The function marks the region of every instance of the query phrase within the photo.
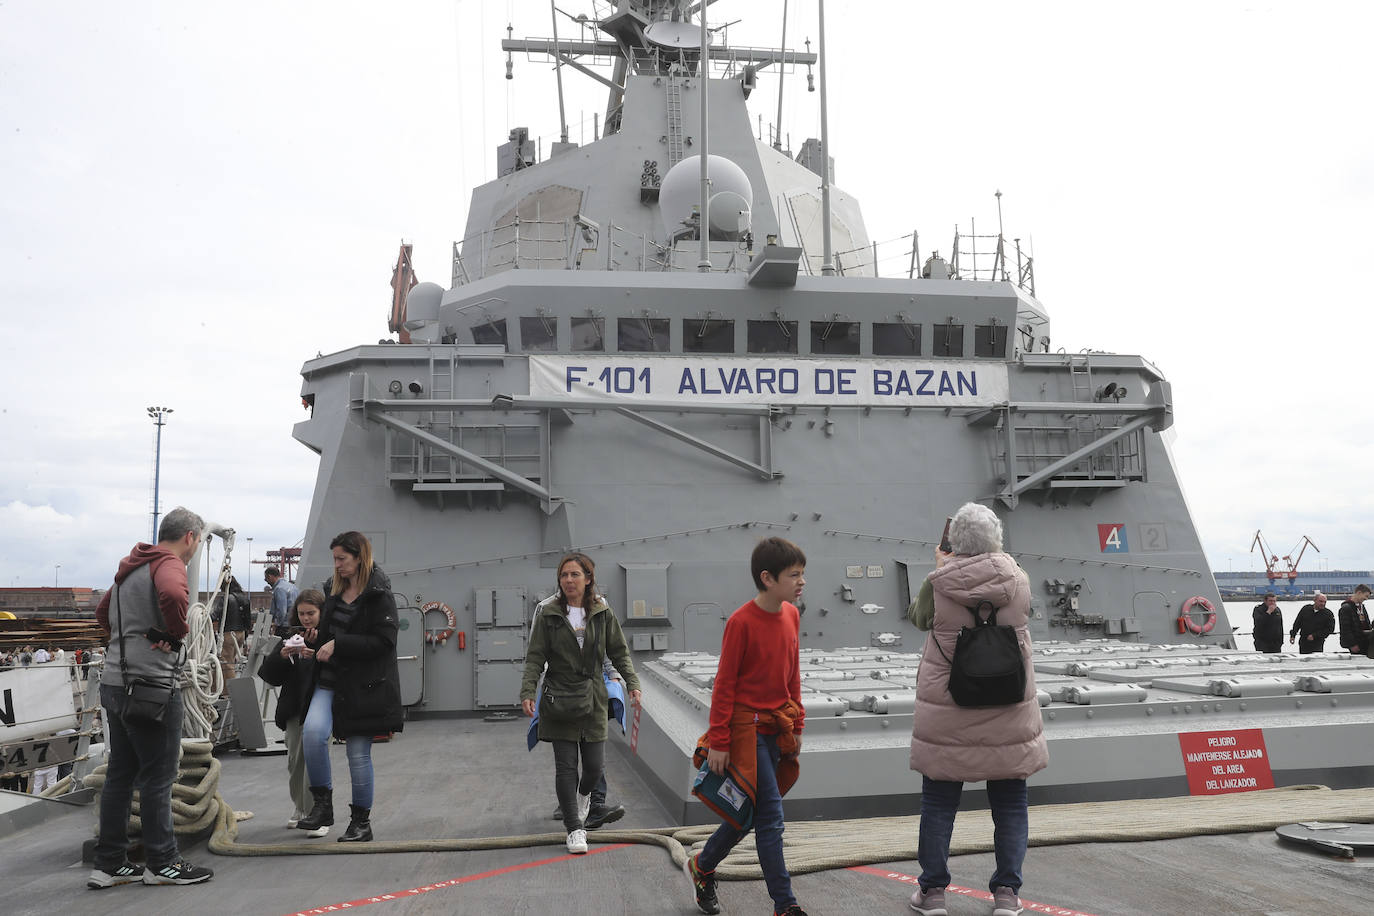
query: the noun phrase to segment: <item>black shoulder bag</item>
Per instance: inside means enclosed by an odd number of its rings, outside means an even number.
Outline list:
[[[1003,706],[1020,702],[1025,698],[1026,674],[1015,627],[996,624],[997,607],[985,600],[969,610],[974,619],[974,625],[962,627],[958,634],[953,659],[946,656],[936,637],[935,644],[950,666],[949,691],[957,706],[973,708]]]
[[[115,598],[121,655],[120,659],[121,677],[126,695],[122,718],[127,722],[142,724],[162,724],[175,689],[173,685],[181,668],[180,659],[169,684],[164,685],[152,680],[141,678],[130,679],[127,668],[127,654],[125,648],[125,636],[122,625],[122,603],[119,599],[122,583],[117,585]],[[156,585],[149,569],[154,606],[159,607]]]

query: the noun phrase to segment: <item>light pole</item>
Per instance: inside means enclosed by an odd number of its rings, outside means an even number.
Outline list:
[[[57,588],[58,586],[58,573],[61,567],[61,564],[55,564],[54,583],[54,587]]]
[[[155,457],[154,494],[151,542],[157,543],[159,511],[160,459],[160,444],[162,428],[165,424],[165,417],[174,411],[169,407],[147,407],[147,415],[154,420],[157,430]]]
[[[252,564],[252,547],[253,537],[246,538],[248,545],[248,563],[247,584],[246,589],[250,597],[250,606],[252,590],[251,584]]]

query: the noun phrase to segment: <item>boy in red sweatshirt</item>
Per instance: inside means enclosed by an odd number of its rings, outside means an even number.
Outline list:
[[[734,612],[726,623],[713,691],[708,731],[704,737],[705,763],[716,776],[729,775],[752,796],[755,840],[760,863],[776,914],[806,916],[793,895],[783,853],[783,795],[796,779],[804,718],[800,700],[799,613],[795,605],[804,587],[805,554],[793,543],[773,536],[760,542],[753,551],[750,568],[759,594]],[[689,857],[686,866],[699,910],[707,915],[720,913],[713,870],[749,831],[724,822],[706,843],[700,855]]]

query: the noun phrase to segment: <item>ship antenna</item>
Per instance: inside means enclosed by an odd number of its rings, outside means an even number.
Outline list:
[[[786,68],[786,29],[788,6],[788,1],[784,0],[784,6],[782,20],[782,39],[780,47],[782,59],[779,70],[778,109],[777,121],[774,132],[773,147],[780,152],[782,148],[783,98],[783,89],[785,81]]]
[[[553,30],[554,54],[560,118],[560,135],[562,143],[567,144],[569,139],[564,103],[564,93],[561,72],[562,55],[560,51],[557,24],[557,11],[555,5],[555,0],[550,0],[551,15]]]
[[[699,231],[700,243],[699,272],[709,272],[711,268],[709,249],[709,148],[708,115],[709,73],[709,38],[706,19],[706,2],[698,6],[698,14],[701,18],[700,29],[701,58],[699,71],[701,94],[701,181]]]
[[[833,276],[836,270],[833,261],[831,222],[832,218],[831,205],[827,105],[824,0],[819,0],[819,41],[818,50],[820,83],[822,207],[823,223],[823,249],[822,272],[823,276]]]

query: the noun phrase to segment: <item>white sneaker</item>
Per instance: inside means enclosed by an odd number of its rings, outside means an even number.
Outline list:
[[[313,838],[321,838],[328,835],[330,828],[327,824],[314,829],[305,831],[305,836]]]
[[[591,808],[591,800],[590,795],[583,795],[579,794],[577,798],[577,809],[578,819],[584,828]]]
[[[584,854],[588,852],[588,847],[585,830],[581,829],[576,829],[567,834],[566,846],[569,853],[576,854]]]
[[[296,812],[286,821],[286,826],[293,829],[296,828],[298,821],[307,815],[300,812]]]

